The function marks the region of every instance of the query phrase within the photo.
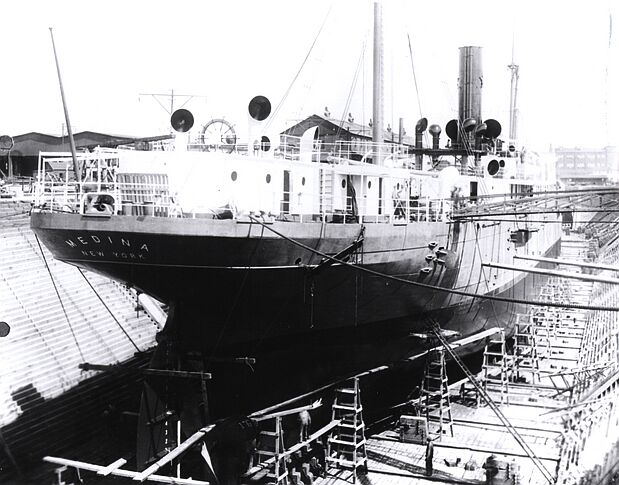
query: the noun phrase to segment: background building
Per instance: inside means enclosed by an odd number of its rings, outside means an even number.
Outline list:
[[[556,166],[558,178],[565,184],[602,184],[619,180],[619,154],[616,146],[608,146],[601,149],[566,148],[560,147],[555,150],[556,156]]]

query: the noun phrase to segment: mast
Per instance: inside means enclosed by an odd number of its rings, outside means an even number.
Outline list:
[[[373,112],[372,141],[375,147],[383,143],[383,136],[384,132],[383,127],[384,122],[383,109],[383,55],[382,6],[379,0],[374,3],[374,33],[373,56]],[[375,164],[382,165],[383,161],[382,155],[378,149]]]
[[[519,66],[514,61],[514,41],[512,41],[512,59],[511,64],[507,66],[511,71],[510,105],[509,116],[509,139],[513,141],[517,139],[517,95],[519,75]]]
[[[75,175],[76,181],[81,183],[81,175],[78,161],[77,159],[75,143],[69,118],[68,110],[63,87],[58,59],[55,46],[52,28],[50,27],[50,33],[57,71],[61,96],[67,128],[69,140]]]

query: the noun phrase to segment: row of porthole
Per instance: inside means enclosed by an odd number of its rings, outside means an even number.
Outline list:
[[[347,184],[347,183],[346,179],[342,179],[341,184],[342,188],[346,188]],[[367,188],[370,189],[371,189],[372,183],[371,179],[370,181],[369,179],[367,183]],[[399,183],[398,186],[399,188]]]
[[[232,171],[234,172],[231,172],[231,177],[232,181],[236,181],[238,177],[238,175],[236,171]],[[270,183],[272,178],[270,174],[266,174],[266,184]],[[346,179],[342,179],[342,180],[341,184],[342,188],[346,188],[346,183],[347,185]],[[306,178],[302,176],[301,185],[304,186],[306,182]],[[369,181],[368,180],[367,186],[368,184],[368,189],[370,189],[373,182]]]
[[[236,171],[232,171],[234,172],[231,172],[231,179],[232,181],[236,181],[238,178],[238,174]],[[267,174],[265,179],[267,184],[271,182],[272,178],[270,174]],[[302,177],[301,184],[303,187],[306,183],[306,178],[304,177]]]

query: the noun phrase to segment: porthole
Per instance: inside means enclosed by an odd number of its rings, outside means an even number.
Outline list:
[[[231,174],[231,177],[232,181],[236,181],[238,176],[237,172],[235,171],[234,170]]]
[[[499,162],[495,159],[494,159],[489,162],[487,166],[487,170],[489,175],[494,176],[499,172],[500,166]]]
[[[342,180],[341,184],[342,188],[346,188],[346,179],[342,179]]]
[[[267,184],[271,182],[271,176],[272,175],[268,174],[266,176],[266,182]]]
[[[368,181],[367,185],[368,189],[370,189],[372,185],[372,182],[370,181]]]
[[[306,178],[304,177],[302,177],[301,184],[303,186],[304,186],[306,182]]]

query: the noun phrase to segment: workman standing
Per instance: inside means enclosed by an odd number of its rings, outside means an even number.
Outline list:
[[[426,463],[426,476],[432,476],[433,472],[433,455],[434,453],[432,440],[428,437],[426,440],[426,453],[425,457]]]

